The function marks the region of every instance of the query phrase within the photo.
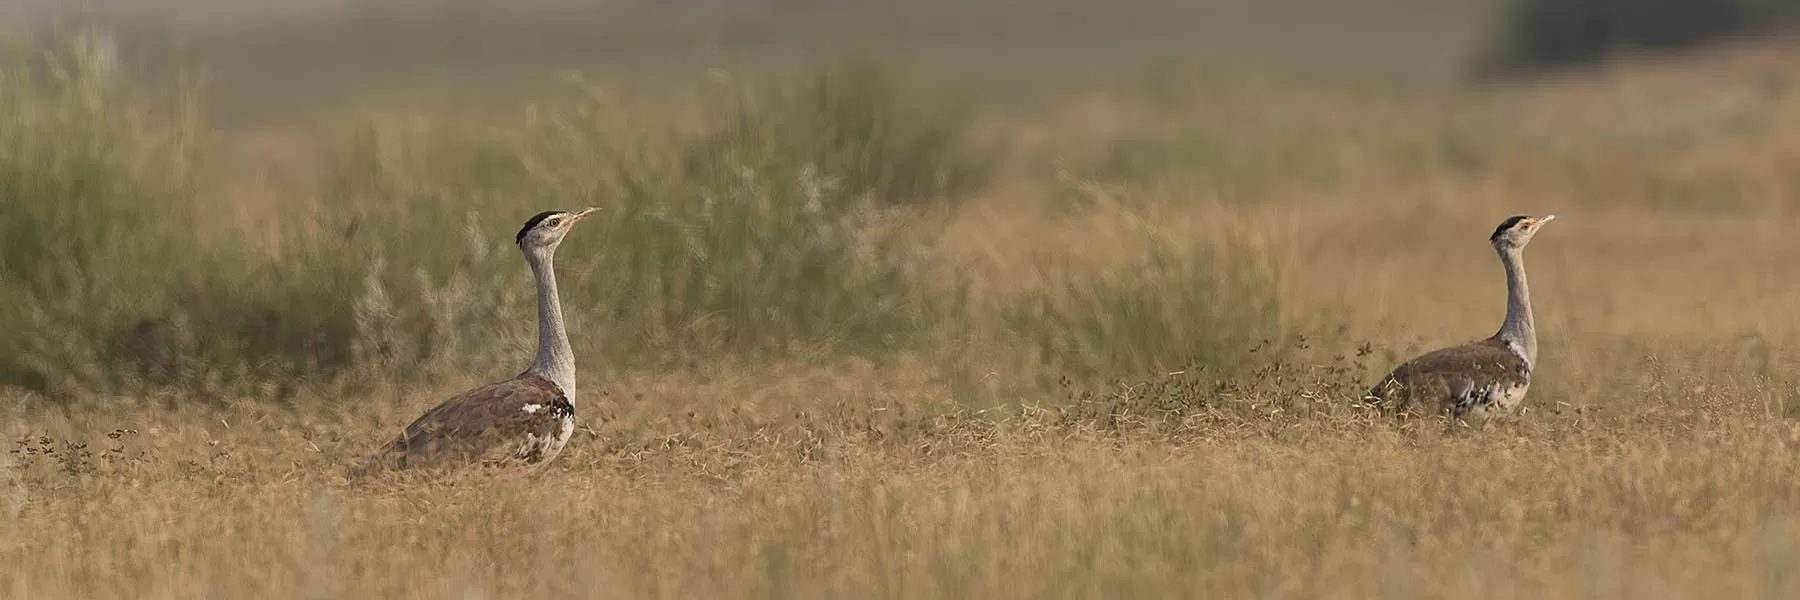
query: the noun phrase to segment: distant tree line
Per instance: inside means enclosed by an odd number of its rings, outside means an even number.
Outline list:
[[[1560,68],[1596,63],[1618,52],[1660,52],[1680,50],[1727,39],[1767,34],[1791,25],[1800,10],[1800,0],[1510,0],[1505,9],[1497,45],[1481,66],[1489,72],[1511,72]]]

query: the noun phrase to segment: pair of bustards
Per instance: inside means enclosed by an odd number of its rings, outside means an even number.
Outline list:
[[[539,344],[531,367],[519,376],[464,392],[428,411],[361,467],[360,471],[486,462],[541,464],[559,455],[574,431],[575,364],[563,318],[552,261],[557,248],[574,224],[599,209],[590,208],[577,212],[547,211],[531,217],[515,237],[537,282]],[[1521,252],[1541,227],[1555,217],[1512,216],[1501,223],[1488,238],[1504,266],[1508,294],[1505,317],[1499,331],[1488,338],[1423,354],[1397,367],[1363,397],[1365,402],[1399,413],[1439,413],[1461,422],[1477,422],[1515,410],[1523,400],[1537,356],[1537,341]]]

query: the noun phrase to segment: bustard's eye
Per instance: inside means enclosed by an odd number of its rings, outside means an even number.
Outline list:
[[[557,218],[550,218],[545,221],[545,226],[550,228],[554,228],[559,227],[561,223],[561,219]]]

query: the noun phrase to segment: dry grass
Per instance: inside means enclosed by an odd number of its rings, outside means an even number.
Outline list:
[[[365,596],[750,597],[1108,597],[1131,596],[1430,597],[1787,596],[1800,592],[1794,579],[1799,428],[1775,415],[1734,403],[1746,389],[1696,389],[1661,379],[1618,391],[1637,400],[1583,412],[1546,410],[1558,397],[1546,393],[1523,420],[1482,432],[1404,431],[1327,409],[1290,418],[1249,407],[1247,397],[1154,426],[1059,410],[961,416],[941,406],[942,391],[895,392],[882,372],[810,378],[811,389],[770,392],[761,384],[681,386],[717,400],[692,412],[664,410],[661,398],[587,400],[589,425],[553,469],[528,482],[482,476],[348,488],[337,473],[406,414],[380,407],[323,416],[250,410],[188,415],[112,410],[30,421],[43,432],[22,438],[8,488],[4,588],[21,597]]]
[[[514,368],[528,334],[528,308],[510,253],[464,261],[464,235],[432,237],[439,206],[515,208],[584,200],[613,183],[571,179],[595,149],[533,145],[524,156],[545,160],[520,199],[448,194],[461,155],[492,149],[439,136],[374,150],[382,167],[353,191],[397,190],[391,204],[333,199],[311,158],[292,159],[291,181],[227,175],[202,201],[219,207],[174,230],[300,273],[342,234],[326,208],[346,207],[395,220],[392,228],[364,225],[378,246],[452,266],[416,275],[431,294],[440,276],[498,303],[465,348],[405,379],[353,371],[281,387],[249,378],[244,386],[87,389],[56,401],[8,390],[0,427],[13,443],[0,466],[0,595],[11,597],[1232,597],[1800,597],[1800,398],[1799,251],[1793,162],[1800,158],[1800,73],[1779,41],[1672,63],[1630,65],[1561,80],[1475,90],[1363,89],[1172,75],[1154,93],[1134,87],[1039,99],[1046,109],[988,105],[964,126],[1000,149],[994,181],[955,203],[906,207],[897,222],[929,233],[929,252],[899,280],[925,300],[907,341],[870,353],[812,337],[748,353],[653,345],[656,317],[614,308],[608,259],[639,247],[596,236],[634,231],[620,226],[575,233],[564,262],[570,289],[592,291],[576,321],[583,381],[578,437],[554,464],[528,481],[482,474],[351,487],[342,471],[431,403]],[[1480,430],[1379,421],[1348,406],[1350,396],[1411,351],[1490,334],[1503,312],[1501,270],[1483,238],[1505,215],[1558,214],[1527,252],[1544,354],[1524,415]],[[302,127],[269,156],[305,156],[331,138]],[[649,366],[613,362],[619,347],[669,352]],[[693,106],[628,113],[633,119],[683,121]],[[678,334],[739,331],[720,316]],[[310,290],[323,295],[362,293],[362,272],[350,271],[349,287]],[[768,309],[780,294],[747,294],[734,306]],[[474,231],[509,232],[492,213]],[[281,290],[246,277],[242,293]]]

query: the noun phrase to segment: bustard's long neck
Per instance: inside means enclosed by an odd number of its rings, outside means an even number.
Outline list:
[[[534,274],[537,287],[538,319],[538,347],[530,372],[537,374],[557,384],[571,401],[576,397],[575,364],[560,303],[556,278],[553,266],[553,249],[548,249],[526,251],[526,259]]]
[[[1505,319],[1496,337],[1518,349],[1527,364],[1534,365],[1537,354],[1537,343],[1533,314],[1521,248],[1514,247],[1497,250],[1505,270],[1508,295]]]

